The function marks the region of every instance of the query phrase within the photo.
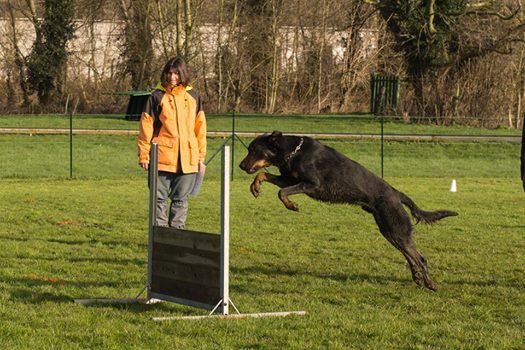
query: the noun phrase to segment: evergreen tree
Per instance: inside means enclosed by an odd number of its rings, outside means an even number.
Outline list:
[[[36,38],[27,61],[28,75],[28,83],[32,90],[36,92],[38,97],[39,102],[43,105],[48,105],[54,93],[60,92],[62,84],[65,78],[65,73],[68,55],[67,46],[68,41],[73,38],[74,32],[73,17],[74,19],[74,5],[73,0],[46,0],[44,3],[44,16],[42,20],[36,28]]]

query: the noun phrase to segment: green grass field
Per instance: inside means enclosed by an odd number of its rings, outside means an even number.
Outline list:
[[[462,176],[497,177],[506,177],[519,178],[520,144],[501,142],[452,142],[448,143],[428,142],[384,142],[384,176],[444,177],[445,181]],[[0,147],[4,150],[0,155],[0,178],[68,178],[70,174],[70,154],[69,135],[0,135]],[[94,179],[141,178],[144,172],[137,166],[135,136],[100,135],[73,135],[73,176],[77,178]],[[378,174],[381,172],[381,144],[377,141],[359,141],[323,140],[323,142],[337,149]],[[208,159],[217,151],[225,139],[215,138],[209,140]],[[239,141],[235,141],[236,165],[247,152]],[[220,156],[216,156],[210,164],[215,166],[209,169],[213,177],[218,179]],[[234,177],[243,175],[236,169]],[[247,144],[250,139],[243,139]]]
[[[434,226],[416,225],[416,243],[429,262],[430,271],[439,288],[436,294],[414,286],[404,259],[379,233],[371,216],[356,207],[318,203],[304,196],[296,196],[301,212],[288,212],[277,199],[277,188],[265,183],[261,197],[254,200],[248,189],[252,177],[235,171],[231,191],[230,297],[242,313],[276,311],[305,310],[309,314],[284,318],[151,322],[153,316],[202,315],[207,311],[166,303],[145,306],[115,305],[82,306],[73,303],[73,298],[133,298],[146,284],[147,260],[147,216],[148,198],[145,173],[136,166],[134,137],[74,135],[74,178],[69,180],[69,146],[67,136],[45,136],[1,135],[0,164],[0,245],[0,344],[7,349],[479,349],[524,349],[525,339],[525,197],[519,179],[519,144],[506,143],[416,143],[390,142],[385,144],[385,180],[409,195],[424,209],[448,208],[459,211],[460,216],[443,220]],[[188,229],[210,232],[219,232],[219,158],[209,163],[207,177],[199,196],[191,200]],[[325,141],[375,172],[380,173],[379,142]],[[238,142],[235,152],[236,165],[246,153]],[[221,145],[221,139],[210,139],[210,155]],[[458,193],[448,192],[451,179],[457,179]]]

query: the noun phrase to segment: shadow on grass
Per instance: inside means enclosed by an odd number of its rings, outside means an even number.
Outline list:
[[[448,285],[461,286],[463,285],[466,286],[485,288],[487,287],[500,288],[513,288],[521,290],[525,290],[525,281],[514,280],[498,281],[493,280],[477,281],[470,281],[463,279],[459,279],[457,280],[447,280],[441,281],[441,285],[444,286]]]
[[[73,303],[75,299],[134,299],[142,289],[140,284],[132,285],[109,281],[85,282],[61,280],[56,280],[34,276],[32,277],[0,277],[7,284],[13,287],[10,291],[10,299],[14,302],[20,302],[32,304],[42,304],[46,303],[69,304]],[[161,302],[152,304],[136,303],[106,302],[108,303],[96,303],[83,306],[89,308],[108,308],[133,312],[137,314],[150,311],[160,312],[164,313],[168,312],[177,316],[194,315],[207,315],[209,311],[168,302]],[[83,290],[94,287],[105,287],[114,289],[113,295],[103,295],[89,294]],[[49,286],[56,287],[56,293],[52,292],[39,291],[40,287],[49,288]],[[138,288],[132,293],[128,292],[125,296],[120,290],[123,288],[129,289],[136,286]],[[62,288],[68,288],[68,294],[59,291]],[[139,298],[144,298],[146,294],[142,294]],[[72,286],[79,290],[71,290]]]
[[[522,232],[525,232],[521,230],[525,230],[525,225],[513,225],[505,224],[503,225],[498,225],[499,227],[507,229],[518,229]]]
[[[70,245],[94,245],[101,244],[105,246],[110,247],[121,246],[126,245],[126,247],[133,246],[147,248],[147,242],[138,243],[127,240],[100,240],[91,238],[70,240],[70,239],[45,238],[32,236],[32,237],[23,238],[0,236],[0,240],[9,241],[21,242],[40,241],[46,242],[63,244]]]
[[[257,274],[262,274],[270,277],[278,275],[291,277],[298,276],[315,278],[320,279],[332,280],[338,282],[348,282],[367,283],[385,285],[392,283],[398,283],[410,286],[414,284],[410,276],[410,273],[407,269],[407,278],[397,278],[392,276],[372,274],[359,274],[327,273],[312,272],[304,270],[300,270],[284,267],[260,266],[253,266],[242,268],[229,267],[234,274],[244,275]],[[458,286],[462,285],[481,288],[491,287],[525,289],[525,282],[518,280],[507,280],[503,281],[487,280],[470,281],[463,279],[457,280],[448,280],[436,281],[438,284],[438,290],[448,285],[454,285]],[[243,292],[251,292],[247,290]]]
[[[131,265],[142,266],[146,266],[147,262],[147,257],[143,259],[131,259],[121,258],[117,259],[114,257],[105,258],[93,257],[73,257],[61,256],[59,255],[54,257],[38,256],[4,256],[3,259],[15,259],[18,261],[22,260],[43,261],[68,261],[72,263],[87,262],[91,262],[95,264],[99,264],[122,265],[127,266]],[[5,267],[5,261],[4,264]]]
[[[134,303],[125,303],[116,301],[114,302],[104,302],[91,304],[82,306],[87,308],[102,309],[106,309],[110,308],[116,310],[131,312],[138,314],[146,312],[156,312],[163,313],[163,316],[208,315],[210,311],[177,304],[170,302],[159,302],[151,304],[147,304],[138,302]],[[109,300],[118,299],[132,299],[136,297],[136,294],[132,295],[119,295],[119,289],[117,285],[113,296],[105,296],[89,295],[91,296],[79,295],[71,296],[72,292],[68,294],[36,291],[28,286],[25,288],[21,288],[10,292],[10,299],[15,302],[20,302],[34,304],[54,303],[59,304],[73,304],[75,299],[105,299]],[[140,292],[140,288],[137,288],[137,293]],[[141,294],[140,298],[146,297]],[[169,315],[165,314],[169,312]]]
[[[22,289],[24,288],[11,291],[11,300],[26,303],[36,304],[40,304],[48,302],[61,303],[68,303],[72,301],[70,297],[66,295],[61,294],[57,294],[46,292],[37,292],[31,289]]]
[[[19,289],[11,292],[11,299],[16,302],[16,301],[33,304],[54,303],[69,304],[74,303],[74,299],[81,299],[70,295],[60,294],[56,294],[48,292],[36,292],[30,289]],[[113,302],[109,303],[97,303],[88,305],[84,305],[84,307],[101,309],[102,308],[111,308],[117,310],[121,310],[130,311],[136,313],[141,313],[152,310],[161,312],[166,311],[174,311],[173,304],[165,302],[152,304],[136,303],[126,303]],[[123,296],[130,299],[134,298],[136,296]],[[115,298],[124,298],[121,296],[115,296]],[[110,299],[109,297],[101,297],[100,300],[105,298]],[[92,296],[89,298],[97,298]]]
[[[404,283],[411,282],[411,279],[394,278],[396,277],[382,275],[360,274],[327,273],[322,273],[293,269],[285,267],[255,266],[243,268],[230,267],[231,271],[237,274],[263,274],[269,276],[273,276],[277,275],[293,277],[294,276],[301,276],[333,280],[339,282],[347,282],[351,281],[358,282],[364,282],[384,284],[395,282],[398,283]]]
[[[87,305],[82,306],[88,308],[101,309],[105,309],[110,308],[116,310],[126,311],[135,313],[139,314],[140,313],[155,311],[162,312],[172,312],[177,311],[177,316],[181,316],[188,315],[192,314],[190,310],[184,312],[179,314],[179,312],[184,310],[175,310],[176,304],[169,302],[160,302],[152,304],[137,303],[107,302],[102,303],[95,303]],[[69,299],[70,302],[74,300]]]
[[[114,288],[118,290],[125,288],[132,288],[136,282],[132,282],[124,283],[121,281],[75,281],[56,278],[58,277],[51,277],[35,275],[30,275],[24,277],[0,276],[3,282],[10,286],[39,287],[46,286],[50,286],[63,289],[64,288],[72,288],[70,287],[81,289],[97,287],[101,287]],[[141,290],[141,284],[137,285],[137,290]]]

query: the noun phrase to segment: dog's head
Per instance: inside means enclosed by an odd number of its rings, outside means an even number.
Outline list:
[[[240,168],[249,174],[252,174],[261,169],[273,165],[275,162],[276,156],[278,152],[280,141],[283,136],[281,132],[275,131],[271,134],[260,135],[251,142],[248,147],[248,154],[240,163]]]

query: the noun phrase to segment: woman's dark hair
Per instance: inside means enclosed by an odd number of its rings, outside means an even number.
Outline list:
[[[190,80],[190,76],[188,70],[184,61],[179,55],[170,59],[165,65],[162,71],[160,79],[163,84],[166,84],[168,81],[168,73],[174,69],[178,72],[181,84],[185,87],[189,85]]]

